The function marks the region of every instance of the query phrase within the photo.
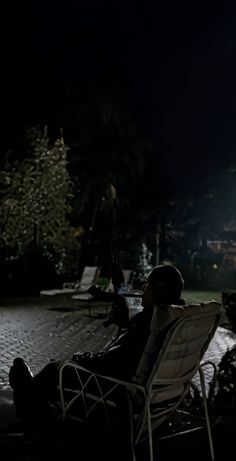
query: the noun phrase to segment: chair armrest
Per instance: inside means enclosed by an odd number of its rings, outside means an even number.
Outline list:
[[[145,400],[147,394],[146,390],[142,385],[93,372],[79,365],[71,360],[61,363],[59,370],[59,382],[60,402],[63,420],[67,416],[71,417],[70,414],[71,410],[79,403],[80,408],[82,409],[83,417],[73,416],[73,418],[82,421],[87,420],[91,413],[102,403],[105,414],[108,415],[107,406],[117,406],[114,397],[117,390],[123,388],[127,394],[130,401],[136,392],[141,392]],[[70,377],[68,380],[68,371],[71,372]],[[72,380],[70,386],[70,379]],[[109,419],[107,415],[107,420]]]
[[[136,383],[123,380],[110,376],[97,373],[87,369],[79,365],[75,362],[71,360],[67,360],[60,365],[59,376],[59,387],[62,383],[62,375],[63,371],[66,367],[70,367],[76,369],[74,370],[79,370],[89,374],[89,375],[103,379],[109,382],[112,382],[125,387],[128,389],[134,390],[138,390],[146,394],[146,390],[143,386]]]

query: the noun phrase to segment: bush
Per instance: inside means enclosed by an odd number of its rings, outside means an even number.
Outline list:
[[[37,296],[42,288],[47,288],[58,287],[62,284],[60,278],[57,274],[53,262],[49,260],[39,252],[32,252],[19,257],[14,257],[12,256],[1,263],[1,274],[2,284],[1,297],[30,296]]]

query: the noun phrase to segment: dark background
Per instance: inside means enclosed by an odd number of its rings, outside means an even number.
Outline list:
[[[190,260],[197,264],[216,274],[211,268],[229,252],[233,259],[233,246],[220,255],[207,247],[206,240],[235,242],[236,100],[236,10],[233,1],[175,1],[93,0],[35,1],[9,2],[1,8],[1,137],[0,152],[3,166],[9,152],[10,161],[28,155],[24,136],[28,127],[38,125],[42,128],[46,125],[51,143],[57,139],[63,127],[64,141],[69,148],[68,169],[74,183],[71,224],[76,227],[82,226],[85,230],[80,258],[81,268],[88,263],[83,257],[91,257],[86,244],[90,245],[92,261],[98,248],[108,247],[107,242],[111,240],[115,249],[126,254],[128,249],[137,252],[137,246],[144,238],[155,256],[157,228],[160,236],[160,262],[170,256],[173,261],[187,262],[184,276],[189,273]],[[114,111],[107,124],[103,122],[101,102],[108,103]],[[111,181],[117,189],[117,200],[111,205],[107,188]],[[90,242],[90,224],[98,205],[99,210],[93,230],[93,243]],[[142,150],[134,150],[144,140],[149,142]],[[224,275],[229,263],[227,259],[221,266]],[[134,124],[137,130],[134,137],[130,136]],[[220,286],[229,286],[228,279],[224,283],[220,280]],[[212,284],[212,274],[204,276]],[[235,268],[232,277],[235,285]],[[118,113],[122,120],[115,117]]]
[[[150,138],[155,149],[161,154],[163,163],[168,167],[171,181],[180,178],[179,183],[193,175],[200,178],[229,163],[234,156],[235,143],[236,89],[235,83],[236,21],[234,2],[215,2],[211,1],[179,2],[93,0],[83,1],[52,1],[48,2],[35,0],[30,2],[10,3],[1,14],[4,31],[2,41],[2,143],[16,142],[24,124],[45,123],[57,127],[63,125],[66,130],[71,124],[77,107],[90,96],[94,89],[102,95],[113,95],[129,104],[136,122]]]

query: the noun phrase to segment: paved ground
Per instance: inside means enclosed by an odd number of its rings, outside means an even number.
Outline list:
[[[51,359],[69,359],[74,352],[80,350],[97,351],[103,347],[115,330],[114,326],[104,328],[101,314],[105,312],[105,306],[95,307],[92,311],[92,316],[88,316],[88,308],[75,306],[61,309],[61,305],[55,305],[43,302],[39,299],[27,299],[18,303],[1,300],[0,305],[0,348],[1,352],[0,359],[0,428],[15,418],[12,406],[12,393],[8,381],[8,372],[14,358],[20,356],[27,360],[35,374]],[[210,359],[218,363],[224,353],[236,343],[236,334],[227,329],[219,327],[204,359]],[[208,379],[211,377],[209,369]]]
[[[86,306],[71,305],[63,308],[62,303],[43,302],[39,299],[29,299],[18,302],[0,301],[0,308],[0,390],[9,388],[8,379],[8,373],[13,360],[17,356],[23,357],[30,365],[35,374],[51,359],[67,359],[76,351],[82,350],[97,351],[103,347],[115,330],[114,326],[104,328],[102,315],[105,311],[105,306],[93,307],[91,317]],[[210,345],[205,357],[206,359],[210,358],[218,363],[225,351],[236,343],[236,334],[227,329],[219,327],[215,336]]]
[[[33,373],[37,373],[50,359],[69,359],[75,351],[84,350],[96,351],[103,347],[115,330],[114,325],[106,329],[103,325],[103,320],[102,315],[105,311],[104,307],[100,306],[92,311],[92,315],[88,316],[88,308],[74,306],[70,308],[62,308],[61,305],[57,305],[42,302],[38,299],[32,300],[21,301],[21,303],[1,303],[0,308],[0,390],[9,388],[8,379],[8,373],[13,360],[17,356],[21,356],[28,362],[32,369]]]

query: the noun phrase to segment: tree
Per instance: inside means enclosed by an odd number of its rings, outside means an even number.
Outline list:
[[[70,202],[72,198],[72,185],[67,168],[67,154],[68,148],[64,143],[63,138],[58,139],[51,145],[45,128],[42,134],[38,128],[31,128],[26,135],[30,145],[27,156],[22,162],[15,161],[13,166],[9,162],[1,175],[1,217],[0,221],[2,244],[13,249],[16,255],[20,256],[30,253],[35,255],[38,251],[50,258],[54,253],[58,265],[57,270],[63,274],[66,259],[71,251],[79,250],[79,246],[73,230],[70,226],[69,217],[71,211]]]
[[[74,142],[70,151],[70,158],[69,167],[75,188],[73,203],[74,214],[72,218],[76,225],[81,225],[84,229],[84,253],[87,259],[82,261],[81,268],[86,263],[94,263],[97,251],[101,254],[106,254],[107,259],[111,258],[110,250],[111,244],[115,253],[126,252],[140,244],[143,238],[143,221],[147,218],[148,203],[144,198],[146,190],[150,187],[148,174],[151,170],[152,158],[152,151],[150,143],[138,129],[125,110],[123,112],[110,102],[98,99],[95,106],[87,105],[81,109],[80,124],[78,128],[78,137]],[[90,261],[90,250],[94,246]]]
[[[51,148],[49,145],[49,140],[45,131],[43,135],[36,131],[31,143],[32,149],[32,157],[27,159],[20,163],[15,165],[12,170],[4,172],[6,187],[4,195],[2,198],[2,237],[5,243],[12,246],[17,244],[20,254],[27,247],[33,243],[37,247],[43,247],[46,245],[51,245],[56,248],[60,247],[65,235],[68,231],[68,221],[67,216],[70,211],[69,200],[71,197],[71,187],[69,175],[67,169],[67,152],[68,148],[64,145],[63,139],[57,140]]]
[[[223,260],[223,254],[211,252],[207,242],[211,240],[223,241],[227,239],[235,240],[236,223],[235,216],[236,200],[236,171],[235,160],[234,161],[218,171],[217,170],[210,176],[205,177],[200,186],[196,184],[191,193],[187,195],[183,188],[175,198],[169,210],[169,215],[166,230],[169,246],[171,247],[171,253],[172,259],[179,261],[186,275],[186,280],[190,280],[190,276],[194,277],[196,283],[200,283],[202,287],[206,285],[217,281],[219,287],[223,284],[223,275],[230,270],[229,264],[225,267],[220,268]],[[190,272],[190,265],[193,270],[192,276]]]

